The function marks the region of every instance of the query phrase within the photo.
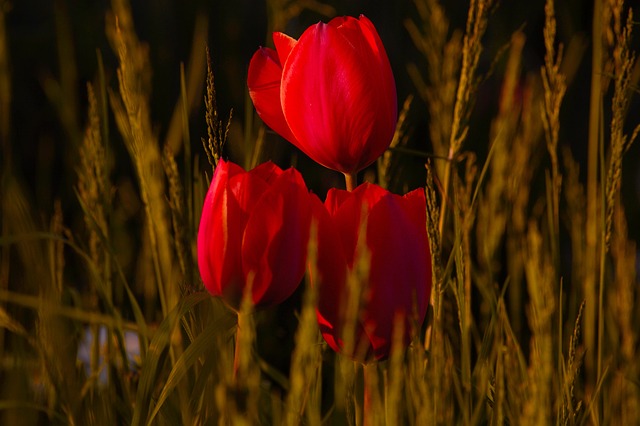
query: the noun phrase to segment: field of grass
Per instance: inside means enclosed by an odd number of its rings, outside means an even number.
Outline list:
[[[113,0],[90,5],[66,0],[0,0],[0,425],[64,424],[83,425],[147,424],[464,425],[634,425],[640,420],[640,258],[637,243],[640,233],[640,151],[634,142],[640,130],[638,29],[637,4],[620,0],[518,2],[413,0],[390,2],[297,0],[153,2]],[[397,341],[388,360],[364,365],[331,351],[320,335],[315,315],[316,289],[304,282],[291,298],[278,307],[254,311],[248,302],[236,313],[204,289],[197,267],[196,240],[201,208],[212,173],[212,153],[250,169],[267,160],[299,169],[311,190],[323,198],[329,188],[343,185],[340,174],[318,166],[264,125],[256,115],[245,85],[249,58],[277,29],[297,38],[308,25],[339,15],[364,13],[374,22],[390,57],[398,89],[399,121],[390,149],[358,177],[400,194],[423,186],[427,195],[427,226],[432,256],[433,286],[427,318],[408,349]]]

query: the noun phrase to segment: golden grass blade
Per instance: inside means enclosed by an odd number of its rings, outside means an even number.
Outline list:
[[[149,236],[144,241],[148,244],[151,252],[152,270],[155,276],[155,290],[159,298],[162,312],[166,315],[176,305],[178,298],[178,287],[170,284],[175,275],[172,249],[170,245],[170,225],[168,220],[161,157],[157,139],[152,129],[149,100],[150,84],[150,70],[148,50],[139,41],[134,29],[129,2],[125,0],[112,0],[113,14],[108,17],[107,34],[119,59],[118,79],[119,94],[110,93],[111,104],[115,119],[134,164],[139,183],[141,197],[145,210],[146,228]]]
[[[198,335],[194,341],[189,344],[173,365],[168,377],[165,381],[161,391],[154,404],[154,408],[146,421],[146,425],[152,425],[167,398],[189,371],[197,362],[201,362],[208,357],[215,357],[215,343],[219,341],[224,341],[228,336],[223,336],[222,340],[220,335],[228,334],[232,327],[230,317],[221,317],[214,321],[211,321]],[[181,407],[182,410],[187,410],[191,407]]]
[[[149,414],[153,393],[163,362],[168,350],[172,343],[173,335],[177,332],[176,327],[184,315],[191,310],[198,304],[209,299],[210,295],[205,292],[201,292],[192,294],[183,298],[178,304],[163,320],[154,334],[147,351],[142,360],[142,364],[143,368],[140,377],[135,400],[135,404],[131,424],[134,425],[146,424]]]
[[[317,425],[321,423],[320,413],[316,405],[318,401],[311,398],[313,389],[321,378],[319,373],[322,360],[320,338],[316,316],[317,296],[317,287],[312,286],[307,280],[300,317],[295,339],[296,345],[292,355],[289,379],[290,385],[287,394],[285,405],[285,425],[299,425],[305,417],[305,412],[309,413],[307,420],[311,425]],[[317,276],[316,266],[317,258],[317,226],[312,226],[311,237],[308,246],[308,263],[313,270],[309,274]]]
[[[205,52],[209,30],[208,18],[202,13],[198,13],[193,27],[193,39],[191,44],[189,60],[185,70],[184,64],[180,65],[181,77],[181,85],[180,98],[175,107],[167,131],[164,146],[170,148],[176,155],[180,153],[181,149],[185,148],[185,157],[191,160],[190,150],[189,146],[190,142],[185,131],[188,127],[188,118],[200,104],[201,100],[200,96],[205,78],[206,69],[205,65],[206,61]]]

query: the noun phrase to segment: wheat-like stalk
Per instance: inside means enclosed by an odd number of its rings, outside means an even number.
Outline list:
[[[425,58],[427,63],[425,80],[421,72],[415,64],[408,64],[408,72],[417,89],[418,93],[427,104],[429,115],[429,135],[435,156],[439,158],[446,158],[451,134],[456,90],[461,63],[462,47],[462,36],[460,30],[454,30],[450,37],[450,23],[443,8],[437,0],[413,0],[420,19],[420,25],[413,20],[405,19],[405,26],[415,45]],[[439,160],[435,166],[438,178],[443,179],[445,163]]]
[[[404,102],[398,118],[394,135],[389,147],[377,161],[378,183],[380,186],[389,190],[392,182],[391,177],[396,175],[396,180],[398,173],[393,173],[392,167],[394,158],[393,153],[394,148],[405,145],[409,139],[407,133],[407,116],[410,110],[413,99],[413,95],[409,95]]]
[[[555,282],[556,272],[536,224],[531,222],[527,237],[525,270],[530,301],[527,312],[532,333],[530,355],[528,385],[530,397],[524,406],[523,419],[527,424],[538,425],[549,424],[554,408],[553,402],[555,397],[553,378],[555,364],[554,360],[553,321],[557,308],[557,303],[555,293]]]
[[[202,138],[202,143],[208,158],[209,162],[214,170],[222,154],[223,148],[229,133],[233,111],[230,111],[229,117],[225,125],[219,118],[216,96],[215,82],[214,77],[209,49],[207,47],[207,72],[206,85],[205,102],[206,112],[205,116],[207,127],[208,138],[206,142]]]
[[[611,237],[611,253],[614,265],[614,273],[613,292],[607,300],[608,304],[607,314],[611,316],[611,321],[616,325],[615,332],[608,336],[607,347],[612,349],[613,355],[617,357],[618,363],[611,387],[611,404],[609,411],[612,423],[622,424],[633,423],[640,414],[640,390],[636,384],[630,381],[629,377],[637,377],[640,367],[636,353],[638,342],[637,317],[634,313],[634,309],[638,296],[638,281],[636,273],[637,243],[628,239],[628,232],[624,209],[619,197],[616,196],[613,223],[614,228]]]
[[[167,216],[167,209],[160,151],[157,140],[152,130],[149,105],[150,73],[147,47],[140,43],[134,31],[130,8],[127,0],[113,0],[113,13],[108,21],[107,33],[119,59],[118,76],[119,94],[109,93],[116,121],[133,161],[137,173],[142,201],[145,209],[146,227],[148,234],[147,242],[150,250],[157,293],[160,299],[162,311],[165,315],[176,305],[178,296],[177,286],[173,285],[174,273],[173,253],[170,244],[171,239],[170,226]]]
[[[555,47],[556,39],[556,30],[555,5],[553,0],[547,0],[545,7],[545,25],[543,30],[545,47],[545,63],[541,70],[541,74],[544,90],[544,101],[541,109],[542,121],[545,132],[547,148],[551,162],[551,173],[548,184],[550,194],[552,234],[554,240],[558,240],[560,231],[559,218],[559,207],[562,178],[559,168],[558,155],[558,149],[560,125],[560,110],[566,90],[566,78],[560,70],[563,54],[563,44],[559,45],[557,52]],[[553,261],[557,263],[559,254],[559,243],[552,244],[553,256]]]
[[[295,339],[296,346],[292,354],[289,379],[290,387],[286,397],[285,406],[285,425],[298,425],[306,418],[306,422],[311,425],[321,425],[321,414],[318,409],[319,397],[317,388],[321,378],[321,371],[322,357],[316,313],[318,288],[307,282],[303,299],[298,328]],[[317,227],[313,226],[310,241],[308,245],[308,264],[310,269],[309,276],[318,276],[317,267]]]
[[[108,251],[104,244],[104,238],[108,236],[107,213],[105,207],[110,203],[111,191],[107,176],[108,170],[107,155],[103,140],[97,99],[92,84],[87,84],[88,104],[88,124],[85,131],[85,135],[79,149],[80,162],[77,173],[78,175],[77,192],[85,211],[85,223],[89,233],[89,250],[91,257],[99,272],[103,275],[109,287],[109,257],[104,255]]]
[[[615,199],[619,191],[622,177],[622,159],[624,154],[635,140],[640,130],[640,124],[635,126],[630,135],[624,133],[624,124],[631,98],[630,94],[634,78],[633,71],[636,64],[635,54],[630,50],[630,46],[634,22],[632,10],[629,9],[625,26],[622,25],[622,15],[623,2],[612,0],[611,5],[613,21],[611,30],[614,38],[612,58],[612,69],[614,77],[614,90],[612,102],[612,115],[610,127],[611,134],[610,139],[611,150],[607,172],[605,194],[606,192],[606,213],[605,246],[609,247],[611,236],[612,221],[614,212]]]

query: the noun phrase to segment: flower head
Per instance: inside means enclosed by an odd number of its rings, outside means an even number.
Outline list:
[[[249,66],[248,79],[249,92],[258,113],[266,124],[296,146],[315,161],[329,168],[345,173],[355,173],[375,161],[388,147],[392,139],[397,119],[397,104],[395,83],[388,58],[377,31],[369,19],[361,15],[358,19],[351,17],[336,17],[328,23],[319,23],[308,28],[297,41],[282,33],[274,33],[273,38],[276,50],[261,47],[254,55]]]
[[[291,295],[299,284],[304,274],[311,216],[310,194],[299,172],[293,168],[283,171],[273,163],[267,162],[248,172],[235,164],[221,160],[216,169],[204,203],[198,235],[198,264],[205,287],[213,296],[220,296],[232,307],[238,306],[249,279],[253,301],[256,306],[266,306],[279,303]]]
[[[404,342],[408,343],[413,325],[423,323],[428,305],[431,286],[431,266],[426,224],[426,211],[424,190],[415,190],[403,196],[395,195],[375,185],[365,183],[351,192],[334,189],[330,190],[324,205],[316,203],[314,213],[318,218],[318,241],[317,276],[311,278],[318,287],[319,297],[317,313],[321,331],[326,341],[335,351],[343,352],[347,346],[351,348],[347,355],[366,361],[385,359],[389,354],[395,322],[398,318],[404,320]],[[358,265],[358,254],[367,249],[370,263],[366,281],[358,284],[364,286],[361,311],[357,318],[355,335],[350,346],[344,343],[352,336],[344,336],[348,295],[348,276]]]

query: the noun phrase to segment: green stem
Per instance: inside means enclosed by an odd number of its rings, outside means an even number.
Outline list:
[[[346,186],[347,191],[353,191],[353,190],[357,185],[357,173],[353,172],[349,173],[344,173]]]

